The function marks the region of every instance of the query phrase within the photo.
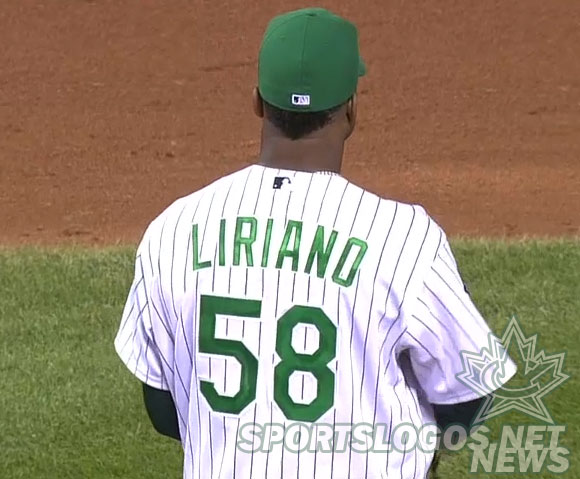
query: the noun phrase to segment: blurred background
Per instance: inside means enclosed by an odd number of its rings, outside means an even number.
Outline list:
[[[251,91],[256,82],[257,52],[268,19],[281,12],[310,5],[290,0],[173,0],[2,0],[0,8],[0,244],[83,242],[93,244],[137,242],[149,221],[174,200],[254,161],[259,149],[260,122],[251,113]],[[422,204],[450,234],[475,236],[578,235],[580,227],[580,3],[575,0],[444,0],[436,2],[425,0],[338,0],[316,2],[354,21],[360,29],[361,51],[370,70],[359,86],[359,127],[347,146],[343,174],[356,183],[383,196]]]

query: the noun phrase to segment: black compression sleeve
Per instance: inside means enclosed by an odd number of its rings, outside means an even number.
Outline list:
[[[177,414],[174,402],[170,392],[156,389],[151,387],[143,383],[143,391],[145,406],[150,419],[156,431],[163,435],[179,440],[180,438]]]
[[[449,426],[453,424],[460,424],[468,431],[473,423],[478,411],[486,397],[482,397],[472,401],[455,404],[443,405],[433,404],[437,424],[440,429],[444,430]]]

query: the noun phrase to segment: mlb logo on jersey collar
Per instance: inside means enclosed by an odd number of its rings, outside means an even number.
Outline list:
[[[292,105],[299,106],[310,106],[310,95],[292,94],[292,98],[291,99]]]
[[[273,187],[273,189],[280,189],[284,188],[285,189],[289,189],[291,184],[291,181],[289,177],[282,176],[278,176],[274,178]]]

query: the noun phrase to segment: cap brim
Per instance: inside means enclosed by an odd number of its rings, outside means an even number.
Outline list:
[[[367,68],[365,63],[363,59],[361,58],[359,58],[358,75],[360,77],[365,76],[365,75],[367,72]]]

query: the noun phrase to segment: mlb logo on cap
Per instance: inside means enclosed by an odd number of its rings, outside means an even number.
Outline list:
[[[310,104],[310,95],[306,95],[292,94],[292,104],[296,106],[309,106]]]

